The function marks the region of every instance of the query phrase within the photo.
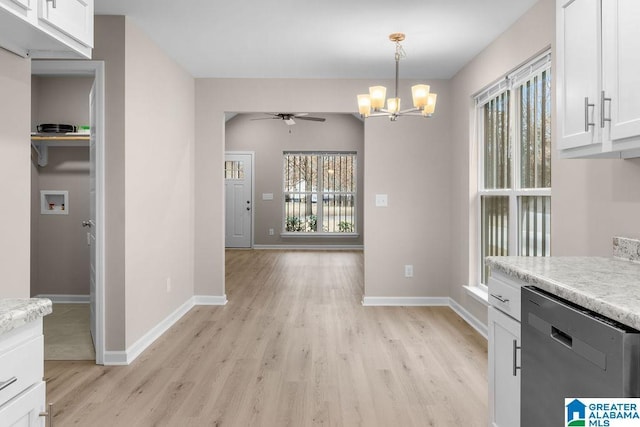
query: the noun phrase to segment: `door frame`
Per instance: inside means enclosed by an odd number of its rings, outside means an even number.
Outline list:
[[[247,155],[251,158],[250,162],[251,168],[251,209],[250,213],[251,217],[251,225],[250,248],[251,250],[254,246],[255,238],[255,199],[256,201],[255,192],[255,151],[229,151],[225,150],[224,155],[225,162],[227,155]],[[226,228],[226,206],[223,205],[224,222]],[[223,199],[223,203],[226,204],[226,189]],[[223,185],[226,184],[224,176],[223,177]],[[224,245],[226,247],[226,241]]]
[[[105,351],[105,206],[105,129],[105,66],[104,61],[85,60],[31,60],[31,74],[43,76],[94,77],[95,82],[96,112],[96,154],[95,158],[96,182],[96,299],[96,333],[95,342],[96,364],[104,365]]]

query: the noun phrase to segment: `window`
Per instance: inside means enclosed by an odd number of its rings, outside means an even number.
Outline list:
[[[356,233],[356,152],[285,152],[283,166],[284,186],[284,212],[283,231],[287,233]]]
[[[486,256],[518,255],[523,256],[550,256],[551,189],[551,94],[550,53],[546,53],[508,76],[476,97],[479,150],[479,171],[478,188],[479,200],[480,282],[486,284],[489,271],[484,262]]]

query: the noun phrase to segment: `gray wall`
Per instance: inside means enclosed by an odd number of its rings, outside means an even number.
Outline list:
[[[31,233],[32,239],[31,254],[31,295],[47,294],[68,295],[89,295],[89,253],[86,237],[86,231],[80,224],[89,217],[89,147],[49,147],[49,160],[47,165],[43,167],[37,165],[37,156],[32,156],[32,203],[31,207],[32,221]],[[93,79],[84,77],[51,77],[33,76],[32,81],[32,114],[31,118],[32,130],[36,129],[37,124],[47,123],[88,124],[89,118],[89,94]],[[41,215],[40,210],[40,190],[65,190],[69,192],[69,201],[66,215]]]
[[[0,285],[0,297],[29,297],[30,275],[30,174],[30,143],[29,139],[30,117],[30,95],[31,87],[30,62],[0,48],[0,93],[2,97],[0,104],[0,193],[4,201],[0,216],[0,273],[2,277],[2,285]]]
[[[295,125],[289,126],[280,120],[251,120],[257,118],[266,118],[265,114],[239,114],[227,122],[225,131],[227,151],[255,151],[255,182],[254,219],[255,223],[254,240],[255,245],[362,245],[364,228],[363,218],[364,146],[364,126],[361,120],[349,114],[315,114],[327,119],[325,123],[297,120]],[[354,151],[358,153],[357,170],[358,196],[357,205],[358,238],[325,238],[307,239],[299,237],[293,238],[280,238],[282,227],[283,203],[282,191],[283,187],[282,156],[283,152],[293,150],[311,151],[316,150],[333,150]],[[262,193],[273,193],[275,199],[267,201],[262,200]],[[273,228],[276,233],[272,236],[268,235],[269,228]]]

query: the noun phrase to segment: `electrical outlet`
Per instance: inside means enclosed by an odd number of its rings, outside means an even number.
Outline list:
[[[166,279],[166,291],[167,293],[171,292],[171,279],[172,278],[168,277]]]
[[[274,230],[273,228],[269,228],[268,233],[271,236],[275,235],[274,234]]]
[[[404,273],[406,278],[410,278],[413,277],[414,272],[413,269],[413,265],[405,265],[404,268]]]

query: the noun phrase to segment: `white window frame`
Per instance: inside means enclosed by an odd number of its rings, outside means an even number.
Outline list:
[[[509,215],[508,256],[518,255],[520,248],[520,223],[518,198],[522,196],[552,196],[552,188],[520,188],[521,182],[520,154],[521,149],[520,132],[516,132],[520,127],[520,104],[517,90],[521,84],[546,70],[551,70],[551,51],[548,50],[534,58],[488,87],[475,96],[475,103],[476,141],[478,169],[476,189],[477,193],[476,208],[477,267],[476,272],[477,278],[475,287],[479,288],[480,293],[470,288],[471,293],[476,295],[481,294],[483,299],[488,289],[486,284],[482,283],[483,277],[482,246],[482,196],[507,196],[509,203]],[[482,188],[484,184],[484,106],[488,102],[506,91],[511,91],[509,102],[509,109],[512,118],[509,123],[509,129],[511,153],[511,189],[486,189]]]

